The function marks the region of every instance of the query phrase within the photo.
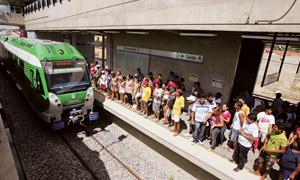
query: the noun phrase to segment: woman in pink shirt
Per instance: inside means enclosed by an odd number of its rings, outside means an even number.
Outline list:
[[[229,109],[227,105],[228,104],[223,104],[222,109],[222,114],[224,122],[224,125],[221,130],[221,138],[220,136],[221,144],[225,141],[225,138],[226,140],[224,133],[225,135],[225,132],[227,128],[228,127],[230,126],[231,114],[228,110]]]
[[[211,149],[214,150],[217,144],[217,138],[220,136],[222,127],[224,126],[224,120],[222,114],[222,109],[218,106],[213,109],[213,113],[211,117]]]
[[[130,104],[131,106],[132,104],[132,98],[134,87],[134,83],[133,76],[130,74],[128,74],[127,77],[125,84],[125,89],[126,103]]]

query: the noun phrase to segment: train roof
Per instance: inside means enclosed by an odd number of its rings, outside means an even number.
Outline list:
[[[33,58],[35,62],[35,63],[29,61],[29,63],[36,65],[41,63],[36,62],[38,61],[50,61],[77,60],[84,60],[84,58],[74,47],[67,43],[53,41],[47,40],[32,39],[24,38],[9,37],[1,36],[0,41],[5,42],[5,47],[14,54],[26,61],[29,57],[30,56],[32,61]]]

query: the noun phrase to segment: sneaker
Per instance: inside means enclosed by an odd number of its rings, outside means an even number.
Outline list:
[[[237,172],[243,169],[240,169],[242,168],[237,167],[232,170],[236,172]]]
[[[205,143],[203,141],[199,141],[199,144],[202,145]]]
[[[185,137],[192,137],[192,134],[188,133],[184,134]]]

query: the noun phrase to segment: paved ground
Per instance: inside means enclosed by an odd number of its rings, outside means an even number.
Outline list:
[[[290,56],[286,56],[286,59],[284,65],[283,64],[281,75],[279,81],[265,86],[260,88],[268,57],[268,53],[264,52],[260,66],[255,86],[254,93],[257,94],[269,97],[273,99],[276,96],[274,95],[277,90],[281,90],[283,94],[283,99],[289,101],[293,103],[298,103],[300,100],[300,87],[296,86],[294,86],[293,87],[296,76],[296,71],[300,60],[300,56],[297,54],[291,54]],[[279,71],[282,55],[280,54],[274,53],[273,52],[272,57],[267,74],[270,74],[275,73]]]

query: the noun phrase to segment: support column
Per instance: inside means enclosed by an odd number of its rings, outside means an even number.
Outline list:
[[[274,47],[276,41],[277,33],[274,33],[274,34],[271,47],[268,58],[265,70],[263,77],[262,84],[261,82],[261,87],[263,87],[265,80],[266,76],[269,66],[273,51]]]

